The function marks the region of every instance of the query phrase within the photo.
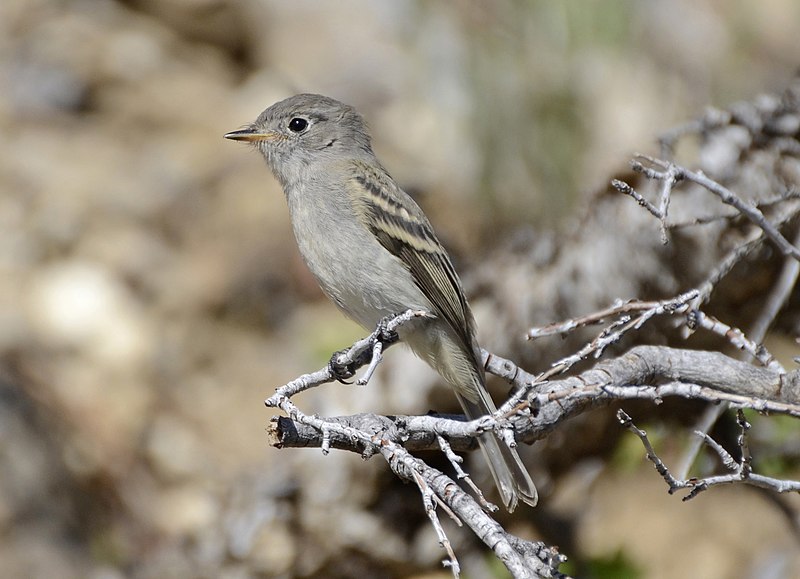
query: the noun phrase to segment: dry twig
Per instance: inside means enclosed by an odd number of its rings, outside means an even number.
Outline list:
[[[645,431],[636,427],[629,415],[620,409],[617,414],[620,424],[638,436],[646,450],[648,458],[668,485],[668,492],[672,494],[680,490],[688,489],[690,492],[683,497],[683,501],[690,500],[702,492],[718,485],[745,484],[771,490],[778,493],[800,492],[800,481],[784,480],[762,475],[752,472],[751,457],[747,440],[747,436],[750,426],[740,408],[737,413],[737,421],[741,430],[738,440],[741,459],[737,460],[705,432],[696,431],[697,435],[718,454],[723,464],[731,473],[727,475],[720,475],[702,478],[679,479],[673,476],[666,465],[658,456],[652,446]]]

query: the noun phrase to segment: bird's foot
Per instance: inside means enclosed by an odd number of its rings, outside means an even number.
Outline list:
[[[339,382],[345,384],[352,384],[352,381],[347,380],[355,375],[357,366],[356,361],[340,362],[340,358],[349,353],[349,348],[335,352],[331,357],[328,366],[333,377]]]
[[[370,346],[363,349],[359,354],[354,357],[350,354],[351,349],[346,349],[335,352],[331,357],[328,365],[331,373],[336,380],[345,384],[352,384],[347,380],[354,376],[358,368],[374,362],[372,358],[375,353],[380,357],[380,352],[390,345],[399,341],[399,336],[397,332],[390,328],[390,323],[398,316],[390,315],[380,320],[375,330],[370,337]],[[342,359],[347,360],[342,363]]]
[[[389,323],[398,317],[396,315],[390,315],[383,318],[379,321],[374,334],[376,340],[381,342],[385,346],[393,344],[399,341],[399,335],[395,330],[389,329]]]

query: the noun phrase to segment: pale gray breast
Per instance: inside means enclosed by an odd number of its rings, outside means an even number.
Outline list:
[[[373,329],[381,318],[404,311],[409,308],[431,310],[431,304],[414,282],[411,275],[399,259],[388,252],[354,216],[346,198],[330,191],[323,192],[306,188],[302,192],[289,187],[286,193],[294,231],[299,250],[326,295],[350,317],[367,329]],[[302,202],[298,202],[298,195],[304,195]]]

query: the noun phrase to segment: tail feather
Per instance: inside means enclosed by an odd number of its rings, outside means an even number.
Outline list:
[[[470,349],[460,342],[457,336],[448,326],[427,325],[426,330],[401,334],[402,338],[416,353],[439,373],[452,386],[467,416],[471,421],[497,411],[486,389],[482,368],[479,363],[481,353],[475,345]],[[478,440],[504,503],[509,512],[513,511],[520,499],[532,506],[536,505],[538,498],[537,492],[528,472],[515,449],[509,447],[495,432],[483,434]]]
[[[534,484],[528,472],[515,449],[508,446],[494,431],[481,436],[478,440],[504,504],[509,512],[513,512],[517,505],[519,499],[531,506],[535,506],[538,501],[538,494]],[[471,420],[493,413],[496,409],[484,388],[479,388],[480,395],[477,402],[470,401],[457,392],[458,398],[467,417]]]

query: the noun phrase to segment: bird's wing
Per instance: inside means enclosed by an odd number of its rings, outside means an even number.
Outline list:
[[[411,274],[415,283],[434,306],[437,314],[447,322],[459,338],[466,353],[478,364],[474,347],[474,322],[458,277],[446,252],[437,238],[429,221],[414,200],[400,189],[386,172],[376,167],[358,162],[354,166],[351,186],[361,188],[357,195],[352,195],[358,217],[384,247],[403,262]]]

